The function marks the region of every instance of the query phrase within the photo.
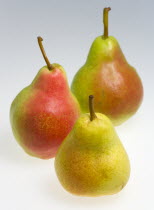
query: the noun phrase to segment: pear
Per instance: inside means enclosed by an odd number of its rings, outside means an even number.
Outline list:
[[[15,137],[18,142],[23,148],[27,153],[33,156],[44,159],[48,159],[54,157],[60,144],[69,133],[80,114],[80,108],[78,103],[76,99],[71,92],[68,85],[66,74],[62,66],[58,64],[50,64],[43,47],[42,43],[43,39],[40,37],[38,37],[38,42],[44,58],[47,64],[47,66],[42,67],[30,85],[23,89],[16,97],[12,103],[10,111],[10,119],[13,132]]]
[[[90,113],[82,114],[75,124],[72,130],[60,146],[55,159],[55,167],[56,173],[60,182],[65,189],[71,193],[81,196],[97,196],[108,195],[116,193],[120,191],[126,184],[129,178],[130,172],[130,165],[128,157],[126,152],[115,131],[112,123],[108,117],[100,113],[95,114],[93,104],[93,96],[89,96],[89,103]]]
[[[135,69],[128,63],[119,45],[117,40],[112,36],[108,36],[108,13],[110,10],[110,8],[104,8],[104,35],[96,38],[93,43],[90,49],[86,62],[82,68],[77,72],[73,80],[71,88],[74,94],[78,100],[80,104],[82,112],[84,113],[88,112],[88,106],[86,102],[88,95],[92,94],[95,95],[95,110],[106,115],[110,118],[114,125],[119,125],[135,114],[139,107],[142,101],[143,95],[143,88],[141,80]]]

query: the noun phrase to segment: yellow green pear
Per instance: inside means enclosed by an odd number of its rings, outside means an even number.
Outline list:
[[[55,167],[56,173],[60,182],[65,189],[71,193],[81,196],[99,196],[108,195],[112,194],[117,193],[125,186],[129,178],[130,172],[130,165],[128,157],[126,152],[109,118],[102,114],[98,113],[95,114],[93,104],[93,96],[89,96],[89,105],[90,113],[83,114],[77,121],[72,130],[62,143],[59,149],[55,159]]]

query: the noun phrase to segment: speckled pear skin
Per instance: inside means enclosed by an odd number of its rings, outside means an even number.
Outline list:
[[[94,41],[91,47],[87,60],[85,64],[76,74],[72,83],[71,87],[72,91],[80,103],[81,109],[83,113],[88,113],[87,97],[91,94],[95,96],[95,100],[94,104],[96,112],[102,113],[106,115],[110,118],[114,125],[118,125],[122,123],[132,116],[138,109],[142,101],[143,95],[143,88],[141,80],[135,69],[127,62],[119,45],[117,41],[114,37],[110,36],[107,39],[102,36],[98,36]]]
[[[73,126],[80,114],[80,108],[78,103],[76,99],[71,92],[69,88],[65,72],[61,66],[57,64],[52,64],[54,68],[50,72],[46,65],[40,70],[31,84],[27,87],[22,90],[16,97],[12,103],[10,111],[10,120],[14,136],[18,142],[27,153],[33,156],[44,159],[48,159],[54,157],[61,143],[71,130]]]
[[[60,147],[56,156],[55,161],[55,167],[58,178],[63,187],[68,191],[73,194],[81,196],[97,196],[108,195],[112,194],[117,193],[125,186],[129,178],[130,174],[130,165],[128,157],[126,152],[116,133],[112,124],[108,117],[100,113],[96,113],[97,118],[90,122],[90,118],[89,114],[83,114],[77,121],[72,130],[63,142]]]

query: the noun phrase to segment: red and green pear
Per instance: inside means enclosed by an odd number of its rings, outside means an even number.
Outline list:
[[[36,76],[30,85],[23,89],[16,97],[12,103],[10,111],[10,119],[13,132],[16,139],[23,149],[29,154],[36,157],[44,159],[48,159],[54,157],[61,143],[71,130],[73,126],[80,114],[80,107],[76,99],[70,90],[67,79],[66,74],[62,66],[58,64],[50,64],[50,63],[45,53],[42,43],[43,39],[40,37],[38,37],[38,42],[43,55],[47,65],[41,68]]]
[[[86,102],[88,95],[92,94],[95,95],[95,110],[108,116],[114,124],[114,125],[118,125],[122,123],[132,116],[138,109],[142,101],[143,95],[143,88],[141,80],[134,67],[131,66],[127,61],[119,45],[117,40],[112,36],[108,36],[108,13],[110,10],[110,8],[104,8],[104,35],[96,38],[93,43],[90,49],[87,60],[83,67],[77,72],[72,83],[71,89],[74,94],[78,100],[80,104],[82,112],[87,114],[88,110],[88,106]]]

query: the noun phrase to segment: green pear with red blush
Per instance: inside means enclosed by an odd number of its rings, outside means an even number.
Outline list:
[[[93,43],[90,49],[87,60],[83,67],[79,70],[75,76],[71,87],[72,91],[80,103],[81,109],[83,113],[88,113],[88,106],[86,102],[88,95],[92,94],[95,95],[95,110],[106,115],[110,118],[114,125],[118,125],[122,123],[132,116],[138,109],[142,101],[143,95],[143,88],[141,80],[135,69],[128,63],[119,45],[117,40],[112,36],[108,36],[108,13],[110,10],[110,8],[105,8],[103,16],[104,18],[104,35],[96,38]]]
[[[13,132],[14,135],[17,141],[26,152],[31,155],[39,158],[46,159],[53,158],[56,154],[57,150],[61,143],[71,130],[73,126],[80,114],[80,107],[76,99],[70,90],[67,80],[66,74],[62,66],[58,64],[50,64],[43,47],[42,43],[43,39],[40,37],[38,37],[38,42],[44,58],[47,64],[47,66],[42,67],[30,85],[23,89],[16,97],[12,103],[10,111],[10,120]]]

